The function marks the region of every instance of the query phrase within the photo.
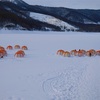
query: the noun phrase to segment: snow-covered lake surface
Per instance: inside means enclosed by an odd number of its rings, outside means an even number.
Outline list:
[[[26,54],[24,58],[18,58],[14,57],[14,55],[17,50],[13,49],[14,50],[7,50],[8,56],[0,59],[0,100],[100,100],[100,56],[86,57],[88,56],[80,57],[63,57],[56,54],[57,50],[61,49],[70,51],[73,49],[83,49],[87,50],[91,49],[100,50],[100,33],[81,33],[73,32],[75,33],[69,32],[42,32],[34,31],[30,32],[26,31],[8,31],[0,30],[0,45],[5,47],[5,49],[8,45],[12,45],[14,48],[14,45],[19,44],[20,46],[25,45],[30,49],[26,50],[25,53]]]

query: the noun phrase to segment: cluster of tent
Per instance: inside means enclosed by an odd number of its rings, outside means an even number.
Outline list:
[[[24,50],[28,50],[28,47],[26,46],[15,45],[14,47],[10,45],[9,45],[5,48],[2,46],[0,46],[0,58],[4,58],[3,57],[8,55],[7,50],[10,50],[17,49],[17,53],[16,51],[14,55],[16,57],[24,57],[25,55],[25,54]]]
[[[98,55],[99,57],[100,55],[100,50],[96,50],[92,49],[88,50],[87,51],[82,49],[77,50],[75,49],[70,51],[66,51],[61,49],[57,51],[57,55],[60,55],[65,57],[76,56],[80,57],[85,56],[89,56],[89,57]]]

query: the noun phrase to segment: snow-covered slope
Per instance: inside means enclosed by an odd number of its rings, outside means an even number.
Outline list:
[[[70,31],[74,31],[78,29],[73,26],[61,20],[49,15],[47,15],[36,13],[31,12],[30,15],[31,17],[37,20],[48,23],[54,25],[58,26],[63,30],[68,31],[69,30]]]
[[[57,55],[56,54],[57,50],[60,49],[67,50],[69,51],[73,49],[83,49],[87,50],[92,49],[99,50],[100,48],[99,46],[100,42],[100,33],[96,33],[88,34],[90,33],[64,32],[41,32],[35,31],[31,32],[25,31],[9,31],[1,30],[0,33],[0,45],[5,47],[6,48],[8,44],[14,46],[15,44],[19,44],[20,46],[24,45],[28,45],[29,50],[25,51],[26,55],[24,58],[18,58],[14,57],[14,53],[18,50],[12,49],[14,50],[7,50],[8,56],[0,59],[0,100],[100,100],[100,56],[86,57],[88,56],[81,57],[77,57],[73,56],[68,58],[69,57],[64,57]]]
[[[70,8],[83,9],[100,9],[100,5],[99,7],[100,3],[100,0],[53,0],[51,3],[51,0],[23,0],[30,4],[35,5],[51,6],[52,7],[65,7]]]

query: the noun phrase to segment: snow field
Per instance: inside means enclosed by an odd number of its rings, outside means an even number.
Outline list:
[[[4,46],[5,47],[10,44],[10,45],[14,46],[16,44],[22,45],[26,45],[30,49],[25,51],[26,55],[24,58],[17,58],[12,55],[15,53],[15,50],[7,50],[8,54],[8,56],[3,58],[4,59],[0,59],[0,100],[100,100],[100,86],[99,88],[100,80],[100,75],[99,71],[100,67],[100,61],[99,63],[100,58],[99,56],[89,57],[63,57],[55,54],[58,49],[61,49],[67,50],[69,51],[73,49],[83,49],[87,50],[92,49],[99,50],[100,38],[99,33],[86,33],[58,32],[39,32],[17,31],[6,31],[2,30],[0,33],[0,45]]]

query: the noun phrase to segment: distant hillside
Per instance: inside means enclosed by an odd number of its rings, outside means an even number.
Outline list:
[[[0,28],[14,29],[21,30],[35,30],[58,31],[79,31],[100,32],[100,10],[96,10],[82,9],[72,9],[60,7],[47,7],[35,5],[30,5],[21,0],[15,0],[11,1],[0,1]],[[38,14],[40,14],[39,16],[38,18]],[[52,24],[51,22],[52,20]],[[46,17],[43,17],[44,16]],[[45,19],[42,19],[43,18]]]

